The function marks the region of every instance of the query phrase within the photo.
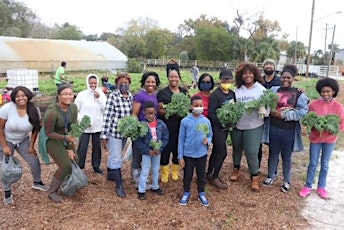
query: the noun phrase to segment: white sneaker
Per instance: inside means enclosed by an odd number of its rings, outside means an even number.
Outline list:
[[[44,191],[48,191],[49,187],[50,186],[45,185],[41,182],[37,183],[34,183],[32,186],[32,188],[37,190]]]
[[[3,200],[4,205],[7,205],[14,204],[13,195],[9,196],[11,197],[5,198]]]

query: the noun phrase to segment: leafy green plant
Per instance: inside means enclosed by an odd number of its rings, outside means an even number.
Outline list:
[[[174,94],[172,95],[171,102],[166,105],[166,112],[165,117],[167,120],[170,116],[175,115],[176,115],[183,118],[184,117],[188,115],[191,101],[189,97],[183,93],[177,93],[179,94]]]
[[[227,103],[222,106],[216,110],[216,114],[221,124],[224,128],[228,128],[231,131],[236,124],[241,118],[244,115],[245,111],[245,103],[241,102],[235,102],[235,104],[233,99],[230,103]]]
[[[152,150],[160,150],[163,144],[161,140],[159,140],[157,141],[152,139],[150,142],[150,146],[154,149]]]
[[[118,131],[121,135],[122,137],[126,138],[130,137],[132,140],[136,140],[138,137],[142,137],[146,135],[148,132],[148,127],[146,123],[144,122],[140,122],[135,116],[131,115],[120,119],[118,123]]]
[[[197,129],[199,131],[203,133],[204,137],[206,137],[209,133],[210,131],[208,125],[205,123],[200,123],[202,124],[198,124]]]
[[[265,90],[263,94],[258,100],[252,101],[245,103],[245,109],[247,114],[251,113],[251,112],[259,110],[261,108],[270,108],[271,110],[275,110],[277,106],[277,101],[278,103],[279,98],[277,94],[271,90],[267,89],[269,90]],[[264,118],[264,114],[259,114],[259,118],[262,119]]]
[[[87,115],[83,116],[83,117],[80,122],[75,123],[71,124],[70,136],[74,137],[78,137],[79,138],[84,132],[87,128],[91,126],[91,121],[89,116]]]
[[[333,134],[338,134],[339,132],[340,119],[338,115],[334,114],[330,114],[325,116],[321,116],[316,113],[312,111],[308,113],[307,113],[301,121],[303,125],[307,127],[307,130],[309,134],[313,128],[317,130],[320,134],[321,135],[323,131],[327,131]]]

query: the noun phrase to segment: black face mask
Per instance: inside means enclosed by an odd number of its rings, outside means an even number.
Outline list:
[[[264,69],[264,73],[267,75],[270,75],[274,73],[274,70],[268,70]]]

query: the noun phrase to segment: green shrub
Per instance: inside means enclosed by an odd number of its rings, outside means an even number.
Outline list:
[[[128,59],[128,68],[127,72],[130,73],[142,73],[143,68],[142,63],[142,61],[138,59],[134,58],[130,58],[132,59]]]

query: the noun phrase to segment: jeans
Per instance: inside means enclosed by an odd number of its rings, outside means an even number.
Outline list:
[[[306,184],[305,186],[311,188],[315,178],[316,170],[319,160],[320,156],[320,152],[322,151],[321,156],[321,166],[318,181],[318,188],[326,188],[326,180],[328,172],[329,166],[329,162],[333,151],[335,147],[335,143],[311,143],[310,146],[310,161],[308,166]]]
[[[281,153],[283,169],[283,177],[284,177],[283,181],[289,183],[290,183],[291,173],[292,160],[293,144],[294,146],[295,129],[293,128],[289,129],[285,129],[277,127],[273,125],[270,125],[270,131],[269,136],[270,142],[269,146],[268,171],[268,177],[272,179],[275,175],[276,171],[279,161],[279,154]]]
[[[157,155],[153,155],[155,156],[147,155],[142,155],[142,170],[140,176],[138,188],[138,192],[141,193],[145,193],[146,191],[146,187],[148,176],[149,176],[150,168],[152,169],[152,187],[150,187],[154,190],[159,189],[159,182],[158,184],[159,176],[160,162],[161,154]]]
[[[80,138],[77,152],[79,157],[79,165],[80,169],[85,167],[85,162],[87,154],[90,136],[92,136],[92,166],[95,167],[99,167],[101,162],[101,147],[100,136],[100,132],[96,132],[98,133],[83,133]]]
[[[11,153],[13,156],[15,150],[17,151],[30,167],[31,172],[34,180],[34,182],[40,182],[41,180],[41,167],[38,156],[29,153],[29,149],[30,141],[29,137],[28,137],[21,142],[17,144],[15,144],[8,142],[6,143],[9,147],[11,149]],[[10,191],[11,189],[11,184],[7,185],[3,183],[3,191]],[[2,150],[2,147],[0,145],[0,161],[4,160],[3,159],[4,154]]]
[[[107,147],[109,151],[109,155],[108,162],[107,164],[109,169],[118,169],[122,168],[122,164],[123,160],[122,155],[123,148],[125,147],[126,142],[126,138],[121,139],[112,137],[109,137],[107,144]]]

